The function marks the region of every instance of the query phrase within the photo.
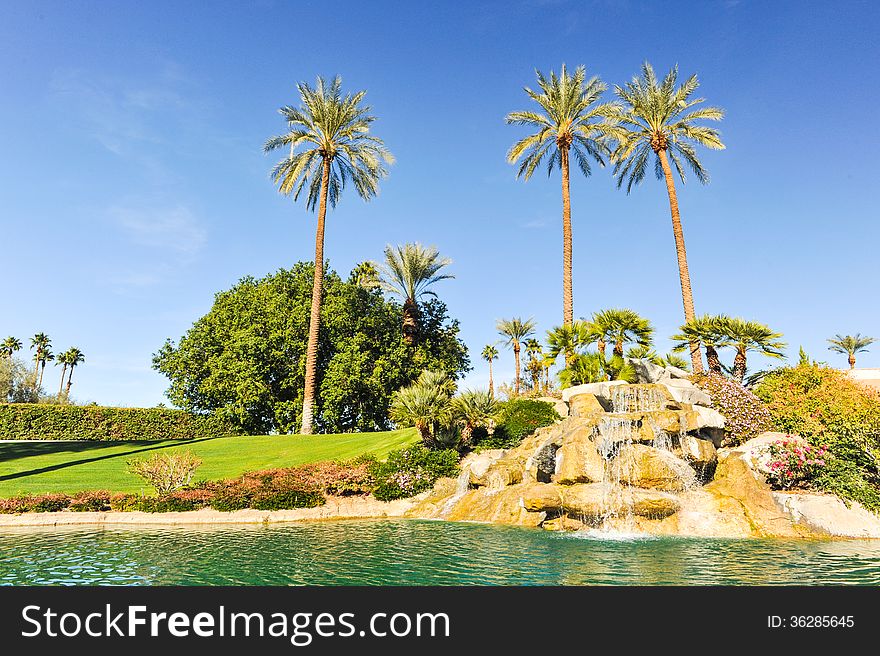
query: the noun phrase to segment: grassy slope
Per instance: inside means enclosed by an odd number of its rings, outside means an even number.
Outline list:
[[[153,490],[139,478],[127,472],[126,461],[133,457],[147,457],[153,453],[187,448],[204,460],[196,475],[197,479],[215,479],[235,477],[243,472],[327,460],[346,460],[368,452],[382,458],[392,450],[417,442],[417,433],[413,428],[389,432],[302,436],[248,436],[207,438],[188,441],[85,442],[32,441],[0,442],[0,498],[23,493],[72,492],[93,489],[105,489],[115,492],[140,492],[149,493]]]

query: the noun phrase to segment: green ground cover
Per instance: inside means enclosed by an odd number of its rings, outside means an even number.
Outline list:
[[[415,428],[398,431],[328,435],[225,436],[182,441],[178,440],[102,442],[88,441],[26,441],[0,442],[0,497],[54,492],[73,493],[78,491],[104,489],[114,492],[151,493],[152,489],[139,478],[127,472],[126,461],[134,457],[147,457],[156,452],[189,449],[204,461],[195,478],[209,480],[235,477],[246,471],[283,467],[327,460],[348,460],[367,453],[383,458],[392,450],[403,448],[419,440]]]

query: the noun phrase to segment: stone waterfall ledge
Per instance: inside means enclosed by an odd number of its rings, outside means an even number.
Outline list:
[[[79,525],[133,526],[140,525],[182,525],[247,524],[282,523],[289,522],[402,517],[418,503],[423,496],[387,502],[379,501],[372,497],[328,497],[326,504],[318,507],[271,511],[248,509],[224,512],[207,508],[193,511],[156,513],[149,513],[137,511],[125,512],[74,512],[70,511],[14,514],[0,514],[0,527],[74,526]]]
[[[857,538],[880,538],[880,517],[863,507],[857,502],[850,502],[849,507],[840,499],[832,495],[809,494],[774,493],[773,496],[780,508],[790,515],[793,521],[808,526],[818,532],[829,536]]]

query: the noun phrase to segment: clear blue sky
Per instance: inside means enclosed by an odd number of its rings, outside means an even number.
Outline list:
[[[346,274],[356,262],[380,257],[384,244],[421,240],[453,258],[456,278],[436,288],[460,322],[476,365],[466,384],[485,385],[486,371],[478,350],[496,339],[495,320],[514,315],[535,316],[542,332],[561,321],[561,233],[559,177],[517,181],[504,153],[523,130],[503,123],[506,112],[529,106],[521,88],[534,82],[534,71],[582,64],[611,84],[625,82],[647,57],[659,71],[678,63],[683,74],[698,73],[705,98],[728,112],[720,127],[728,150],[703,154],[713,182],[678,189],[698,312],[724,312],[763,321],[785,334],[793,358],[802,344],[813,357],[844,365],[844,358],[827,352],[825,339],[837,332],[880,335],[878,300],[877,109],[880,104],[879,12],[875,3],[723,1],[673,2],[529,0],[491,3],[335,2],[11,2],[0,1],[0,228],[4,277],[0,336],[47,332],[58,351],[76,344],[88,358],[75,377],[75,397],[109,404],[152,405],[163,400],[165,379],[150,369],[151,355],[167,337],[177,338],[211,306],[213,294],[245,275],[259,276],[313,256],[314,215],[275,192],[268,175],[275,160],[260,151],[265,138],[284,130],[276,108],[297,101],[295,82],[340,73],[347,90],[364,89],[378,119],[374,128],[398,158],[378,198],[367,205],[349,190],[328,220],[326,253],[335,269]],[[680,293],[665,189],[653,176],[629,196],[617,190],[607,169],[588,178],[573,176],[575,316],[613,305],[631,307],[655,322],[661,351],[682,317]],[[858,359],[861,366],[880,366],[879,344]],[[512,375],[512,355],[505,352],[497,368],[501,378]],[[54,368],[46,387],[57,384]]]

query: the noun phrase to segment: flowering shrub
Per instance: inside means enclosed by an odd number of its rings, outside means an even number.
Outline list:
[[[768,482],[776,489],[788,489],[807,485],[820,474],[820,470],[826,466],[827,449],[823,446],[812,446],[802,441],[790,437],[773,442],[768,448],[766,467]]]
[[[770,429],[772,425],[771,414],[760,398],[737,382],[722,375],[710,373],[694,375],[693,382],[709,394],[713,407],[725,417],[725,436],[721,446],[738,445]]]
[[[106,491],[85,491],[77,493],[70,498],[68,509],[72,511],[83,512],[98,512],[110,509],[110,492]]]
[[[431,488],[438,478],[457,476],[459,472],[458,453],[454,450],[430,450],[420,445],[408,449],[391,452],[386,462],[374,463],[371,469],[374,480],[373,494],[377,499],[385,501],[413,496]]]

